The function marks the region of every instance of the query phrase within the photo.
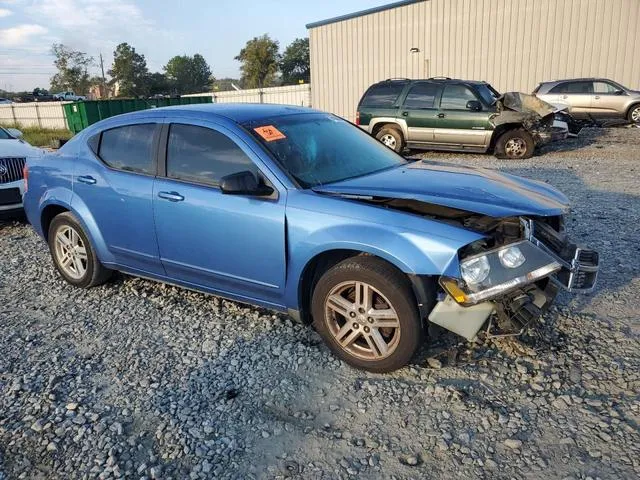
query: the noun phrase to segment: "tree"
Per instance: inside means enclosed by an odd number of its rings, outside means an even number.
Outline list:
[[[131,96],[135,97],[148,95],[148,82],[149,74],[144,55],[137,53],[133,47],[126,43],[121,43],[116,48],[113,55],[114,58],[111,70],[107,73],[112,77],[114,83],[117,82],[118,86],[118,96]]]
[[[279,54],[279,43],[273,40],[266,34],[260,37],[256,37],[248,41],[235,59],[243,63],[241,67],[243,84],[245,88],[259,88],[273,85],[278,70]]]
[[[196,54],[192,57],[185,55],[172,57],[164,68],[167,78],[172,84],[174,91],[179,94],[188,93],[199,93],[209,90],[213,79],[210,68],[203,56],[199,54]]]
[[[167,94],[171,93],[172,89],[171,83],[165,74],[159,72],[155,72],[148,75],[146,82],[148,89],[148,95]]]
[[[282,80],[283,84],[298,84],[301,80],[305,82],[310,82],[310,63],[309,42],[309,38],[298,38],[291,43],[285,50],[280,63],[280,69],[282,73]]]
[[[56,92],[71,90],[78,94],[86,94],[90,86],[90,77],[88,73],[88,67],[93,65],[93,58],[82,52],[73,50],[63,44],[56,44],[54,43],[51,48],[51,53],[55,56],[54,64],[58,71],[50,80],[51,85],[50,87],[51,91]]]

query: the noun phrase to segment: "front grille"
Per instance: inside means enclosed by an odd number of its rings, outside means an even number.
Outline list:
[[[25,158],[13,157],[2,157],[0,160],[0,184],[14,182],[23,179],[23,168],[25,164]]]

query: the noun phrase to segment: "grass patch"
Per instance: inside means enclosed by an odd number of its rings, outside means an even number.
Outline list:
[[[23,139],[31,145],[39,147],[49,147],[58,148],[58,140],[67,140],[73,137],[73,133],[66,129],[49,129],[37,127],[29,127],[18,125],[1,125],[6,128],[18,128],[23,134]]]

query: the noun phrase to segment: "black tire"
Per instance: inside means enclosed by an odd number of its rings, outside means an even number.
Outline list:
[[[394,126],[386,125],[380,129],[376,135],[376,139],[383,143],[386,146],[391,149],[398,153],[402,152],[405,144],[403,135],[399,128]],[[392,139],[393,143],[391,144],[385,143],[385,139]]]
[[[79,222],[71,212],[65,212],[56,216],[51,222],[48,233],[48,243],[53,262],[61,276],[70,284],[80,288],[90,288],[101,284],[107,281],[112,275],[113,271],[106,268],[101,264],[87,235]],[[62,265],[56,249],[56,235],[64,229],[64,227],[71,227],[77,234],[81,240],[86,252],[86,271],[79,278],[75,278],[68,273]]]
[[[404,367],[415,354],[422,341],[423,331],[414,295],[408,278],[393,266],[378,258],[367,256],[359,256],[344,260],[323,274],[314,288],[312,300],[313,325],[335,355],[354,367],[376,373],[386,373]],[[359,315],[355,310],[348,313],[355,318],[333,312],[327,313],[329,308],[327,301],[333,291],[350,282],[362,282],[373,288],[374,308],[381,303],[396,311],[394,321],[400,326],[391,328],[374,328],[372,320],[363,309]],[[373,346],[378,345],[373,337],[374,329],[377,337],[388,343],[390,353],[385,356],[381,354],[382,350]],[[374,351],[377,358],[367,358],[350,352],[345,348],[362,349],[363,355],[369,355],[365,350]],[[343,348],[336,337],[346,340],[353,335],[360,335]],[[336,330],[342,331],[347,328],[343,336],[336,335]],[[359,325],[353,328],[346,323],[355,326],[360,321]],[[353,305],[359,305],[356,299]]]
[[[627,117],[628,121],[633,124],[640,124],[640,104],[637,104],[632,106],[629,110]]]
[[[530,133],[523,129],[519,128],[506,131],[497,140],[495,148],[495,157],[502,159],[527,159],[533,156],[535,148],[535,143]]]

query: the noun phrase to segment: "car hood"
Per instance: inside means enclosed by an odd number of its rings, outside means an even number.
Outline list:
[[[358,178],[315,187],[315,192],[345,196],[359,196],[381,198],[409,199],[498,218],[513,216],[553,216],[568,212],[568,199],[560,192],[551,186],[544,183],[488,169],[461,167],[456,165],[436,162],[420,161]]]
[[[43,150],[32,146],[26,142],[16,139],[4,139],[0,141],[0,157],[25,157],[42,154]]]

